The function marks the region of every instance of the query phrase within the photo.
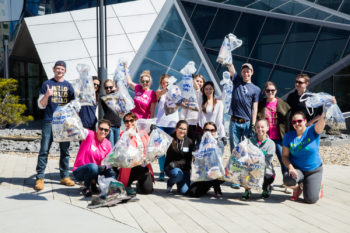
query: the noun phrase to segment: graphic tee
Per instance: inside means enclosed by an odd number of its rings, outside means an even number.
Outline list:
[[[137,115],[138,119],[149,119],[151,116],[151,105],[152,103],[156,103],[157,101],[156,93],[152,90],[144,91],[142,88],[142,86],[137,84],[135,87],[134,103],[135,107],[135,108],[131,111]]]
[[[290,150],[290,155],[289,157],[290,161],[294,167],[303,171],[311,171],[319,167],[322,163],[319,153],[319,145],[320,135],[316,133],[315,129],[315,125],[313,125],[309,127],[308,126],[302,136],[298,138],[295,130],[289,132],[284,136],[282,144]]]
[[[266,102],[265,113],[265,118],[268,120],[269,124],[269,129],[267,133],[268,134],[270,139],[280,139],[280,137],[277,119],[277,104],[278,100],[276,99],[275,101],[271,102]]]

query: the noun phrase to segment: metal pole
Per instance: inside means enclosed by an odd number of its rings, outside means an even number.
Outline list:
[[[9,77],[9,67],[8,52],[8,41],[6,38],[3,42],[4,52],[4,76],[7,80]]]
[[[100,65],[98,68],[98,75],[102,85],[100,86],[103,87],[104,82],[107,78],[106,61],[105,56],[106,52],[105,41],[105,23],[106,25],[105,18],[105,13],[104,9],[105,5],[105,1],[103,0],[99,0],[99,16],[97,20],[99,20],[99,35],[97,35],[97,37],[99,36],[98,40],[100,44],[99,45],[99,56]],[[99,107],[99,119],[103,118],[103,113],[101,105]],[[105,94],[104,89],[104,88],[100,88],[100,93],[101,95]]]

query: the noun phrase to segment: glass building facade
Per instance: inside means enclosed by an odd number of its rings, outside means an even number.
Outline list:
[[[208,79],[219,81],[226,68],[215,62],[225,34],[233,33],[243,41],[243,45],[232,52],[234,64],[238,71],[242,63],[249,62],[254,66],[253,82],[262,88],[266,81],[272,81],[276,83],[279,97],[284,97],[293,90],[296,74],[305,73],[311,77],[310,89],[314,91],[325,91],[336,96],[339,105],[343,111],[350,111],[349,58],[350,46],[349,42],[350,36],[350,16],[346,9],[349,1],[311,1],[295,0],[291,1],[273,0],[217,0],[213,1],[197,0],[174,0],[169,11],[168,17],[164,18],[160,28],[155,26],[153,43],[146,50],[143,60],[136,63],[137,70],[134,74],[135,79],[145,69],[150,69],[154,77],[158,77],[163,73],[167,73],[181,79],[179,71],[189,59],[195,61],[198,69],[197,73],[203,74]],[[153,84],[154,88],[158,88],[158,84]]]

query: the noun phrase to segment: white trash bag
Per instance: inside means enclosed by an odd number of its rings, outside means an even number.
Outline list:
[[[249,139],[246,138],[234,148],[233,152],[230,157],[225,168],[225,180],[238,184],[242,186],[247,187],[252,189],[261,190],[264,178],[265,168],[265,156],[261,150],[252,143]]]
[[[153,129],[150,135],[146,148],[146,159],[147,163],[153,162],[153,161],[166,154],[167,151],[172,142],[173,138],[166,133],[162,130],[157,127],[156,129]]]
[[[195,111],[199,111],[199,108],[195,90],[194,88],[192,74],[196,73],[195,62],[191,61],[187,63],[187,65],[180,71],[183,75],[182,80],[182,105],[183,105],[187,108]]]
[[[191,181],[197,182],[200,181],[207,181],[215,179],[219,179],[223,180],[224,178],[225,172],[222,160],[223,150],[219,147],[216,139],[212,136],[210,132],[206,132],[202,137],[198,152],[194,154],[194,161],[192,166],[191,177]]]
[[[85,64],[79,64],[75,67],[80,75],[81,76],[77,79],[70,81],[73,87],[75,93],[75,97],[79,102],[82,106],[91,106],[96,105],[96,98],[93,80],[91,75],[89,75],[90,68],[89,65]]]
[[[166,99],[164,105],[165,114],[168,115],[174,113],[177,109],[179,104],[181,103],[182,99],[181,91],[178,85],[176,85],[176,83],[177,79],[172,76],[171,76],[168,81],[169,83],[167,87]]]
[[[233,88],[233,83],[231,80],[230,72],[226,71],[224,72],[223,73],[223,80],[221,80],[220,85],[223,85],[222,100],[224,104],[224,113],[228,113],[231,105],[232,94]]]
[[[116,86],[118,87],[125,86],[123,87],[127,88],[126,76],[126,72],[128,72],[128,70],[125,70],[125,68],[124,63],[125,65],[127,61],[123,58],[120,58],[119,61],[119,63],[116,69],[115,70],[114,76],[113,80],[114,80]]]
[[[86,138],[88,134],[88,130],[83,127],[81,120],[77,113],[81,109],[80,105],[78,101],[75,100],[63,106],[58,106],[53,114],[52,127],[53,141],[58,142],[64,142],[81,141]]]
[[[144,160],[144,146],[140,136],[134,129],[130,129],[125,131],[120,138],[109,154],[102,160],[102,165],[109,165],[114,167],[125,168],[131,168],[143,164]],[[131,145],[131,138],[136,136],[137,146]]]
[[[138,134],[142,137],[144,135],[149,133],[151,128],[151,125],[156,125],[156,122],[157,118],[153,118],[151,119],[138,119],[136,122],[136,126]]]
[[[221,64],[224,65],[232,64],[232,56],[231,52],[239,47],[243,44],[242,40],[238,39],[234,34],[230,33],[231,34],[226,35],[223,42],[221,47],[216,61]]]

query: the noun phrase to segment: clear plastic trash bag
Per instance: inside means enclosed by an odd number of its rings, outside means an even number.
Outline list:
[[[233,83],[231,80],[230,72],[226,71],[224,72],[223,73],[223,80],[221,80],[220,85],[223,85],[222,100],[224,104],[224,113],[228,113],[231,105],[232,94],[233,88]]]
[[[126,88],[121,87],[117,92],[106,95],[101,97],[101,98],[112,111],[113,111],[121,118],[127,113],[129,112],[135,107],[134,102]]]
[[[182,97],[180,88],[176,84],[177,79],[172,76],[169,79],[167,89],[166,97],[164,105],[165,114],[168,115],[173,113],[177,111],[178,106],[182,101]]]
[[[136,126],[138,134],[142,137],[144,135],[149,133],[151,128],[151,125],[156,125],[156,122],[157,118],[153,118],[151,119],[138,119],[136,122]]]
[[[53,141],[58,142],[62,142],[81,141],[86,138],[88,134],[88,130],[83,127],[81,120],[77,112],[80,111],[80,106],[79,101],[75,100],[63,106],[58,106],[53,114],[52,127]]]
[[[144,146],[140,136],[134,129],[130,129],[124,132],[109,154],[102,160],[102,165],[109,165],[114,167],[127,168],[131,168],[143,164],[144,158]],[[137,146],[133,146],[131,143],[131,137],[136,137]]]
[[[250,188],[258,190],[261,190],[264,178],[265,166],[265,157],[262,151],[252,143],[246,138],[234,148],[233,152],[229,159],[225,168],[225,180]]]
[[[191,61],[187,63],[187,65],[180,71],[183,75],[182,80],[182,105],[183,105],[188,108],[195,111],[199,111],[199,108],[195,90],[193,85],[193,81],[192,74],[196,72],[195,63]]]
[[[86,64],[77,64],[76,68],[80,75],[81,76],[77,79],[70,81],[74,89],[75,93],[75,98],[80,102],[81,106],[87,106],[87,105],[91,106],[96,105],[96,98],[93,80],[91,75],[89,75],[89,73],[90,67]]]
[[[191,181],[197,182],[200,181],[207,181],[215,179],[219,179],[223,180],[224,178],[225,172],[222,160],[223,150],[219,147],[216,139],[212,136],[210,132],[206,132],[202,137],[198,152],[194,154],[194,161],[192,167],[191,177]]]
[[[305,102],[306,107],[309,114],[312,115],[314,111],[313,109],[318,107],[323,106],[323,110],[325,117],[325,121],[327,125],[334,129],[346,129],[346,124],[345,119],[338,105],[332,102],[333,96],[327,93],[319,92],[321,93],[304,93],[300,98],[300,102]],[[309,109],[309,107],[311,109],[311,113]]]
[[[119,63],[115,70],[114,76],[113,80],[114,80],[116,86],[120,88],[121,86],[125,86],[123,87],[127,88],[126,76],[126,72],[128,72],[128,70],[125,70],[124,63],[125,65],[127,61],[123,58],[120,58],[119,61]]]
[[[234,34],[230,33],[231,34],[226,35],[223,42],[221,47],[216,61],[221,64],[224,65],[232,64],[232,56],[231,52],[239,47],[243,44],[242,40],[238,39]]]
[[[166,133],[162,130],[157,127],[156,129],[153,129],[150,135],[149,140],[146,147],[146,162],[149,163],[166,154],[167,151],[172,142],[173,138]]]

